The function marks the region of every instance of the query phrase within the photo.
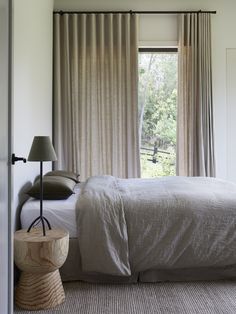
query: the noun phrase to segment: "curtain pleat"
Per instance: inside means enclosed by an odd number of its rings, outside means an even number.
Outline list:
[[[178,95],[178,111],[177,134],[177,174],[188,176],[215,176],[214,136],[213,119],[212,82],[211,53],[211,27],[210,14],[206,13],[198,14],[195,13],[191,14],[182,14],[179,18],[179,62]]]
[[[93,175],[109,174],[124,178],[140,176],[139,140],[138,133],[138,101],[137,97],[138,73],[137,67],[138,57],[137,30],[137,14],[54,14],[54,136],[54,144],[59,158],[54,168],[80,172],[82,180]]]

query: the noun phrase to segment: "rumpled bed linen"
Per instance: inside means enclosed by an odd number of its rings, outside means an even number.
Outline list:
[[[168,177],[153,179],[121,179],[110,176],[96,176],[88,179],[84,185],[77,203],[76,210],[78,237],[83,272],[100,273],[121,276],[129,276],[133,273],[155,269],[174,269],[227,266],[236,264],[236,185],[230,182],[213,178],[193,177]]]

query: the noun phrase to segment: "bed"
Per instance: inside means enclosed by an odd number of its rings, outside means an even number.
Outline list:
[[[62,280],[81,280],[93,282],[134,282],[141,281],[145,282],[191,280],[210,280],[215,279],[236,278],[236,252],[235,248],[236,232],[236,184],[227,181],[211,178],[168,177],[156,179],[120,179],[110,176],[98,176],[89,178],[86,182],[75,186],[75,193],[66,200],[55,201],[51,200],[44,200],[44,214],[50,221],[53,227],[61,227],[67,229],[70,235],[70,246],[68,258],[61,270]],[[23,228],[27,228],[34,217],[38,215],[39,201],[31,198],[24,205],[21,212],[21,223]]]

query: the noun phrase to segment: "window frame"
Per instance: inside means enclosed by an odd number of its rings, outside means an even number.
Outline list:
[[[163,53],[161,52],[166,53],[178,53],[178,47],[139,47],[138,52],[141,53]]]
[[[168,54],[172,54],[172,53],[177,55],[177,59],[178,57],[178,47],[139,47],[138,50],[138,54],[146,54],[150,53]],[[152,155],[149,151],[146,155],[148,155],[152,157],[152,161],[151,159],[147,159],[153,162],[155,164],[157,163],[156,154],[158,153],[155,153],[155,149],[154,148]],[[141,141],[141,137],[140,139],[140,164],[141,162],[142,146]],[[177,139],[177,128],[176,130],[176,141]],[[159,150],[159,152],[164,152],[161,150]],[[178,62],[177,64],[177,69],[178,67]],[[175,170],[175,174],[176,176],[176,172]],[[142,174],[141,172],[141,176],[142,178]],[[151,152],[151,149],[147,149],[150,150]],[[142,136],[141,133],[140,136]],[[178,82],[177,85],[178,87]],[[178,69],[177,70],[178,72]]]

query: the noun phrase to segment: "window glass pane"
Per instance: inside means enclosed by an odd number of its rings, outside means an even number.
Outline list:
[[[141,143],[141,177],[151,177],[175,175],[176,153],[176,126],[177,104],[177,53],[163,52],[154,52],[148,53],[139,53],[139,116]]]

